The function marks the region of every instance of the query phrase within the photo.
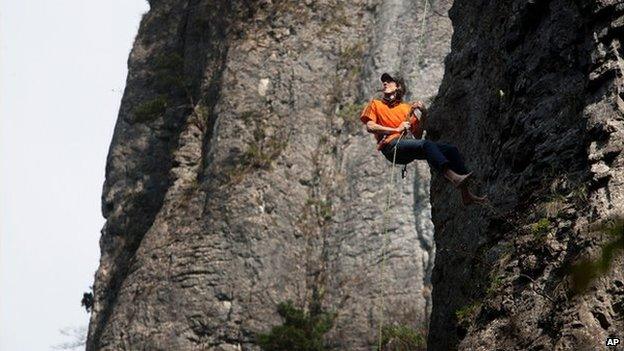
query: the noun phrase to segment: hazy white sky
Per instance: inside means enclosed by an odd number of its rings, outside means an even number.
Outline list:
[[[104,176],[105,161],[126,77],[126,62],[141,16],[149,7],[145,0],[0,0],[0,351],[49,350],[52,346],[69,340],[58,332],[63,327],[87,325],[89,316],[80,305],[82,295],[92,283],[99,258],[99,232],[103,224],[100,208],[100,199]]]

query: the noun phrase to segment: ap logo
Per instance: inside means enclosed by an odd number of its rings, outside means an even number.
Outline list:
[[[620,344],[620,339],[618,338],[607,338],[606,342],[606,346],[609,346],[614,347]]]

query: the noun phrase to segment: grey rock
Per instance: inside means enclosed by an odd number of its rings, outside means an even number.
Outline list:
[[[621,152],[624,139],[621,96],[624,83],[621,34],[624,12],[621,1],[519,1],[456,1],[450,12],[454,30],[451,52],[447,57],[444,78],[431,110],[430,138],[455,143],[464,153],[478,180],[474,185],[478,192],[487,194],[491,200],[490,206],[466,208],[450,200],[455,194],[441,179],[433,177],[431,190],[432,218],[435,228],[436,260],[433,276],[433,306],[428,343],[429,350],[592,350],[601,348],[607,337],[624,331],[624,320],[613,311],[623,304],[622,296],[608,292],[614,281],[622,281],[624,274],[622,256],[617,257],[611,270],[584,294],[572,295],[566,270],[581,257],[595,256],[609,238],[587,229],[590,224],[624,212],[624,176]],[[457,320],[470,310],[475,311],[463,324]],[[537,228],[540,220],[546,224],[543,234]],[[498,252],[494,258],[487,256],[492,252]]]
[[[376,150],[371,136],[364,132],[357,114],[376,88],[382,70],[401,70],[411,82],[413,99],[431,100],[443,75],[442,60],[449,50],[450,22],[445,15],[451,1],[435,1],[427,17],[426,33],[421,33],[422,3],[403,1],[311,1],[302,3],[281,1],[225,1],[151,0],[130,56],[128,80],[108,156],[101,208],[107,220],[100,241],[102,255],[96,276],[87,350],[257,350],[255,335],[281,323],[275,305],[289,299],[306,310],[316,298],[325,309],[339,312],[334,326],[327,336],[328,347],[337,350],[366,350],[376,343],[381,292],[384,296],[384,323],[399,323],[419,327],[427,325],[430,308],[430,278],[434,253],[428,196],[429,169],[421,163],[411,169],[406,180],[398,182],[387,217],[389,241],[385,275],[380,276],[383,216],[390,166]]]

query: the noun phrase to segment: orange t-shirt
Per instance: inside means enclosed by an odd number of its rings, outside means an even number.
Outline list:
[[[390,107],[382,101],[374,98],[364,109],[361,114],[360,119],[365,125],[370,120],[382,126],[386,127],[395,128],[399,127],[401,123],[406,121],[410,122],[409,116],[411,109],[411,105],[407,103],[402,102],[392,107]],[[394,132],[390,134],[383,134],[379,133],[375,135],[378,143],[377,146],[378,151],[386,144],[392,140],[400,136],[400,132]]]

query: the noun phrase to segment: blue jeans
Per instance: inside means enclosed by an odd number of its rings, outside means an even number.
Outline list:
[[[462,175],[468,173],[459,150],[453,145],[433,142],[428,140],[414,139],[401,139],[398,143],[396,154],[396,164],[407,164],[416,159],[426,159],[429,165],[438,172],[443,172],[447,166],[455,172]],[[381,150],[382,154],[391,162],[393,162],[394,148],[397,143],[397,138],[388,143]]]

